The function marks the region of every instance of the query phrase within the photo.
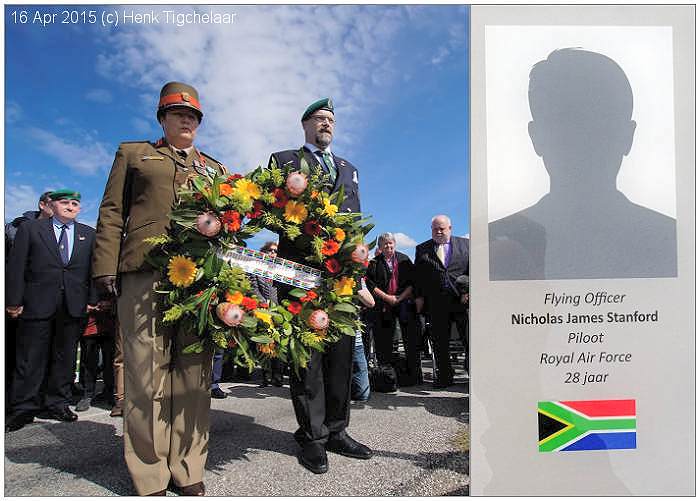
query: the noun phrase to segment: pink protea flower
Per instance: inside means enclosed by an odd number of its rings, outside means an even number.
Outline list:
[[[291,172],[288,176],[286,182],[286,188],[290,195],[294,197],[300,196],[308,186],[308,179],[306,175],[300,172]]]
[[[211,212],[207,212],[198,216],[196,226],[197,230],[203,235],[208,237],[212,237],[216,235],[220,232],[222,226],[221,222],[217,216]]]
[[[216,309],[217,317],[225,324],[230,327],[234,327],[240,324],[242,320],[244,313],[242,309],[239,306],[232,303],[225,303],[227,302],[218,304]]]
[[[364,244],[358,244],[352,252],[351,255],[351,261],[358,263],[364,263],[368,259],[369,253],[369,248]]]
[[[312,312],[308,319],[308,323],[311,328],[315,330],[323,330],[327,328],[329,324],[329,318],[327,314],[324,310],[319,309]]]

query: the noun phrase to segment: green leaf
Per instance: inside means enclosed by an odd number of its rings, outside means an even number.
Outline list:
[[[213,288],[209,288],[203,295],[205,298],[201,306],[200,305],[198,324],[197,331],[200,336],[203,334],[208,322],[209,309],[208,309],[214,290]]]
[[[353,314],[357,313],[358,309],[356,306],[350,303],[338,303],[340,304],[336,304],[333,308],[335,311],[344,312]]]
[[[272,342],[273,342],[273,338],[269,337],[271,336],[257,335],[259,336],[254,336],[250,337],[250,340],[260,344],[268,344]]]
[[[198,341],[194,343],[187,346],[183,349],[182,353],[186,354],[190,354],[197,353],[197,354],[202,353],[204,348],[203,346],[203,342],[202,341]]]
[[[255,317],[251,315],[247,314],[245,315],[244,315],[240,325],[244,328],[250,330],[254,330],[257,325],[258,321],[256,317]]]
[[[303,289],[295,288],[288,292],[288,295],[296,298],[300,298],[306,296],[307,292],[307,291]]]

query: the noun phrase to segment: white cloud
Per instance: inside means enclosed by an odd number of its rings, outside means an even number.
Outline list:
[[[5,221],[8,222],[28,211],[37,209],[38,200],[41,194],[31,186],[24,184],[16,185],[7,183],[5,186]]]
[[[8,101],[5,108],[5,120],[7,124],[12,124],[17,122],[21,118],[22,114],[22,109],[19,104],[13,101]]]
[[[410,247],[414,247],[418,244],[413,238],[403,233],[398,232],[394,234],[396,241],[396,246],[400,248]]]
[[[198,89],[205,116],[199,136],[202,149],[215,155],[232,170],[247,170],[267,162],[270,152],[299,146],[304,140],[299,118],[307,105],[320,97],[331,96],[336,103],[337,133],[336,151],[342,152],[351,140],[360,140],[367,115],[376,102],[386,97],[381,93],[388,80],[401,77],[390,68],[392,41],[401,20],[406,18],[405,9],[393,6],[274,6],[197,7],[204,11],[236,12],[233,25],[210,26],[188,25],[176,29],[163,23],[118,31],[110,39],[110,52],[99,55],[97,66],[100,73],[109,78],[116,76],[125,84],[148,94],[141,111],[150,120],[161,87],[166,81],[177,80],[190,82]],[[193,9],[189,7],[176,7],[180,11]]]
[[[52,157],[65,166],[80,174],[87,175],[95,174],[101,170],[107,170],[111,165],[113,156],[109,154],[106,146],[94,140],[91,133],[79,133],[81,141],[69,141],[59,137],[53,133],[36,127],[32,127],[26,130],[30,137],[34,139],[38,149]]]
[[[113,99],[112,93],[105,89],[92,89],[86,93],[86,99],[94,102],[104,104],[111,103]]]
[[[436,55],[432,57],[431,62],[434,65],[438,65],[444,61],[450,53],[450,51],[445,47],[440,47],[438,50]]]
[[[154,122],[150,122],[144,119],[140,118],[133,118],[131,121],[135,133],[140,134],[144,136],[152,135],[157,129]]]

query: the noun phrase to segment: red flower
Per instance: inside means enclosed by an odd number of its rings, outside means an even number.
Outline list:
[[[237,341],[234,339],[230,339],[227,344],[229,348],[233,348],[237,346]]]
[[[302,305],[298,302],[294,301],[296,302],[292,302],[287,306],[287,310],[293,314],[296,315],[300,313],[302,309]]]
[[[333,255],[337,253],[340,247],[338,243],[334,240],[328,240],[323,243],[321,250],[322,255],[329,256]]]
[[[289,201],[289,197],[285,191],[281,188],[277,188],[272,191],[276,201],[272,203],[273,207],[280,208],[284,208],[288,201]]]
[[[367,268],[369,264],[369,260],[366,260],[362,263],[365,268]]]
[[[256,201],[253,203],[253,207],[252,211],[245,214],[249,219],[255,219],[261,216],[262,215],[263,203],[259,201]]]
[[[248,297],[244,297],[241,303],[241,307],[242,305],[246,310],[251,311],[257,308],[258,304],[256,299]]]
[[[229,177],[225,180],[228,182],[231,182],[241,178],[244,177],[240,174],[235,174],[228,176]]]
[[[319,296],[313,291],[308,291],[305,296],[304,296],[299,300],[303,303],[309,302],[317,298]]]
[[[266,302],[262,302],[258,304],[258,307],[261,308],[265,309],[269,309],[270,304]]]
[[[237,211],[229,210],[223,213],[222,217],[222,221],[228,231],[234,232],[239,230],[241,226],[241,219],[240,215]]]
[[[312,236],[316,236],[321,233],[322,229],[318,221],[314,220],[308,220],[304,225],[304,232],[308,235]]]
[[[327,259],[324,263],[325,268],[332,274],[335,274],[341,271],[341,266],[339,262],[334,258],[329,258],[331,259]]]

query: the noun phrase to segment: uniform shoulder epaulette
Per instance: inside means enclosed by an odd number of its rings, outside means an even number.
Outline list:
[[[210,155],[204,152],[201,152],[203,156],[219,165],[223,165],[222,163]]]
[[[153,144],[153,142],[148,140],[137,140],[133,141],[123,141],[119,144],[140,144],[149,143]]]

